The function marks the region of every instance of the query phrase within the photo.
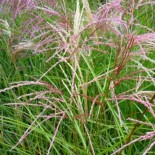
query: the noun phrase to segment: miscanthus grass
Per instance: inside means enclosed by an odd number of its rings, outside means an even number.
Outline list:
[[[71,155],[76,154],[87,155],[91,154],[96,155],[123,154],[121,155],[146,154],[153,154],[155,142],[155,113],[154,109],[155,101],[155,28],[153,24],[155,17],[155,2],[150,0],[132,0],[128,1],[122,0],[105,1],[71,0],[41,0],[0,0],[0,88],[0,152],[4,155],[14,155],[18,154],[27,155],[51,155],[56,154]]]

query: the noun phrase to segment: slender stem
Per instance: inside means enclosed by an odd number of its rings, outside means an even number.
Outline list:
[[[127,144],[130,140],[135,131],[139,125],[138,121],[134,126],[134,127],[130,133],[127,139],[126,138],[126,143],[124,144]],[[139,118],[139,120],[142,120],[143,116],[145,115],[148,110],[148,108],[145,108],[143,112]],[[152,103],[155,97],[155,94],[154,94],[150,101],[150,103]]]
[[[131,139],[139,125],[138,121],[134,126],[130,133],[125,142],[125,145],[129,143]],[[145,108],[143,112],[139,118],[140,122],[141,121],[143,117],[146,113],[148,110],[148,108]],[[155,93],[150,100],[150,103],[152,103],[155,98]],[[120,155],[122,151],[122,150],[117,154]]]

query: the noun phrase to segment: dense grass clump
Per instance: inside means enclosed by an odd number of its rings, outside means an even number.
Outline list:
[[[155,2],[150,0],[113,0],[108,1],[78,0],[16,0],[0,0],[0,110],[0,152],[4,155],[62,155],[87,155],[91,154],[96,155],[138,155],[153,154],[155,142],[155,120],[155,88],[155,27],[153,23],[155,19]]]

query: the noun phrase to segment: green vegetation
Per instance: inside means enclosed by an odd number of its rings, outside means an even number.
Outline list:
[[[125,155],[137,155],[154,154],[155,150],[154,146],[155,130],[155,108],[154,110],[155,98],[155,27],[154,23],[155,17],[155,2],[150,0],[138,1],[113,0],[115,1],[102,5],[100,1],[86,0],[60,0],[56,1],[52,0],[26,0],[8,1],[0,0],[0,91],[0,155],[108,155],[112,154]]]

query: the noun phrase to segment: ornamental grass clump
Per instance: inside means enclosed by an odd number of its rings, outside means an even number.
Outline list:
[[[149,153],[155,144],[153,139],[155,134],[154,129],[154,119],[155,115],[154,106],[155,90],[154,92],[155,80],[154,74],[155,54],[154,50],[155,40],[155,34],[154,27],[145,22],[145,18],[148,14],[149,7],[152,7],[152,18],[148,18],[148,23],[154,16],[154,2],[150,0],[148,1],[139,1],[133,0],[129,1],[117,0],[95,7],[94,3],[87,0],[76,0],[72,6],[68,0],[59,1],[49,0],[38,1],[40,0],[7,0],[9,1],[0,0],[2,7],[2,13],[0,21],[0,34],[2,49],[14,71],[10,73],[4,70],[5,66],[2,62],[1,80],[4,81],[0,90],[2,105],[4,109],[12,106],[11,110],[14,114],[9,113],[10,119],[6,112],[2,112],[1,121],[3,125],[2,134],[2,144],[4,149],[8,152],[24,154],[100,154],[126,154],[124,153],[134,154],[136,149],[138,154],[145,154]],[[7,131],[10,137],[15,137],[15,140],[7,141]],[[12,128],[10,130],[4,125],[8,122]]]

